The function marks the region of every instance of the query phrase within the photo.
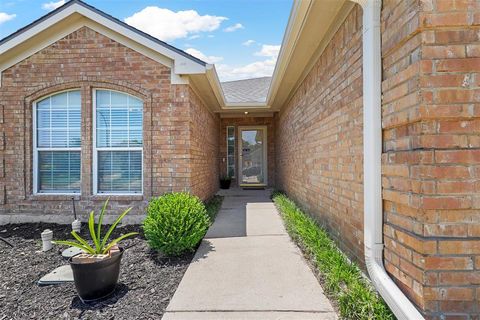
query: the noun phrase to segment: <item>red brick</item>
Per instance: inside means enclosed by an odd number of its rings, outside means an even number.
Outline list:
[[[463,166],[431,166],[422,165],[418,166],[413,166],[411,169],[411,176],[416,178],[437,179],[465,179],[470,178],[470,174],[469,167]]]
[[[460,26],[469,24],[468,17],[469,16],[467,12],[450,12],[448,13],[428,13],[421,15],[420,19],[422,19],[422,23],[424,27],[452,26]]]
[[[474,193],[476,189],[475,183],[471,181],[438,181],[437,184],[437,192],[440,194],[465,194]]]
[[[465,45],[454,45],[452,46],[424,46],[422,50],[422,56],[426,59],[438,59],[459,58],[465,58]]]
[[[469,257],[459,257],[437,256],[426,256],[425,259],[425,268],[429,270],[473,270],[473,260]]]
[[[440,60],[436,62],[436,71],[439,72],[476,72],[480,71],[480,58],[466,58],[464,59],[454,59]]]
[[[462,300],[469,301],[473,300],[473,288],[455,287],[440,287],[436,288],[425,288],[424,292],[425,292],[425,299],[439,300],[462,301]]]
[[[469,255],[472,254],[480,254],[480,240],[453,240],[445,241],[439,241],[439,253],[442,254],[458,254],[456,255],[465,254]]]
[[[459,285],[463,286],[480,285],[480,271],[470,271],[466,272],[439,272],[439,280],[442,285]]]
[[[473,202],[468,198],[460,196],[424,196],[421,202],[422,209],[464,209],[471,208]]]
[[[438,163],[450,163],[455,164],[453,163],[461,164],[459,163],[468,164],[480,164],[480,150],[454,150],[450,151],[435,151],[435,158]]]

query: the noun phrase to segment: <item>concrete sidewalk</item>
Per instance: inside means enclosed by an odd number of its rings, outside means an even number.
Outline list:
[[[237,319],[296,319],[300,320],[319,319],[337,319],[336,314],[298,248],[290,239],[285,230],[281,219],[269,197],[269,192],[261,190],[234,190],[228,192],[215,222],[208,232],[183,278],[162,319],[166,320]]]

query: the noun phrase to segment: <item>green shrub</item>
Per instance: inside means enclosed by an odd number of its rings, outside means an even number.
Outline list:
[[[210,220],[208,216],[204,205],[199,198],[188,193],[184,192],[165,194],[150,201],[147,210],[147,216],[143,224],[144,232],[150,246],[152,248],[160,251],[167,255],[179,255],[188,251],[193,251],[204,236],[210,224]]]
[[[325,230],[313,219],[302,211],[296,204],[285,195],[279,192],[274,192],[272,197],[284,220],[288,232],[310,258],[320,273],[323,280],[324,289],[330,297],[337,301],[340,314],[342,319],[374,319],[391,320],[395,318],[388,307],[372,286],[363,276],[358,266],[353,263],[341,252]]]
[[[221,196],[215,195],[215,196],[205,203],[206,210],[209,217],[212,223],[215,219],[216,216],[220,209],[221,205],[223,201],[223,197]]]

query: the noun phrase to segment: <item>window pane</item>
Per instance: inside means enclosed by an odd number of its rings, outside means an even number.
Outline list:
[[[105,90],[96,90],[96,97],[97,104],[96,113],[96,143],[97,147],[138,147],[143,145],[143,104],[141,100],[123,93]]]
[[[227,175],[230,177],[234,178],[235,176],[235,127],[231,126],[228,126],[227,129]]]
[[[80,147],[81,116],[80,91],[69,91],[54,95],[49,97],[37,103],[36,126],[37,124],[37,147],[44,148]]]
[[[98,151],[98,193],[142,193],[142,151]]]
[[[38,192],[50,193],[54,192],[61,193],[65,193],[80,192],[80,170],[81,166],[80,155],[80,151],[40,151],[38,154]]]

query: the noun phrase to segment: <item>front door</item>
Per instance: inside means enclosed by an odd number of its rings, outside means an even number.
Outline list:
[[[257,127],[239,127],[239,176],[240,186],[263,186],[267,185],[267,130],[265,126],[261,126]]]

